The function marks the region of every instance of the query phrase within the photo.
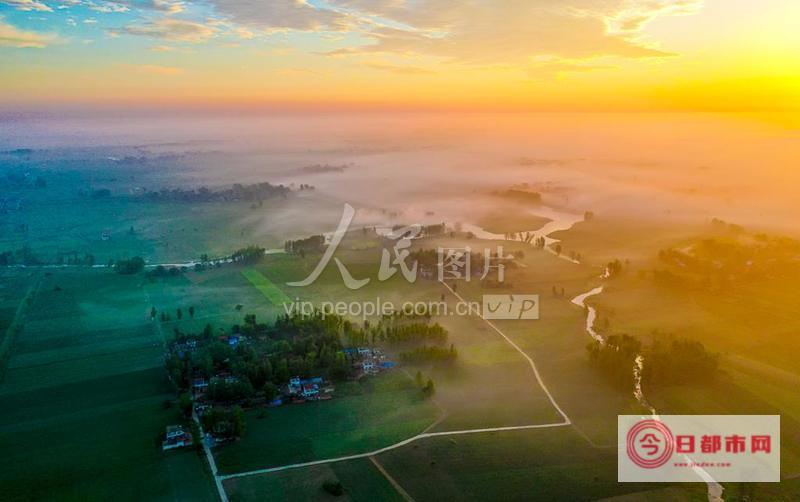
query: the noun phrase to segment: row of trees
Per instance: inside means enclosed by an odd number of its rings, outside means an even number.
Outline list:
[[[0,252],[0,266],[27,265],[38,265],[42,263],[36,255],[35,255],[30,247],[26,245],[21,248],[11,251]]]
[[[250,264],[258,262],[265,254],[265,248],[255,245],[251,245],[244,248],[239,249],[233,252],[230,259],[235,263]]]
[[[452,343],[449,348],[445,348],[436,346],[424,346],[415,348],[409,351],[400,353],[400,360],[405,363],[410,364],[449,364],[453,362],[457,359],[458,353]]]
[[[604,343],[595,340],[587,346],[590,362],[614,385],[625,390],[631,389],[634,383],[633,367],[636,357],[642,355],[645,361],[641,377],[642,388],[651,388],[668,385],[678,385],[693,382],[701,382],[713,379],[718,369],[718,355],[710,353],[701,342],[685,339],[671,338],[667,341],[657,340],[647,348],[636,338],[624,334],[607,336]]]
[[[233,202],[237,201],[258,202],[275,197],[285,197],[292,191],[284,185],[273,185],[267,182],[248,185],[234,184],[230,189],[212,190],[206,187],[185,190],[180,188],[170,189],[163,188],[159,191],[145,191],[138,199],[156,202],[168,202],[166,201],[197,203],[212,202]]]
[[[307,254],[317,254],[323,252],[325,247],[325,239],[323,235],[314,235],[305,239],[291,240],[286,241],[284,248],[286,253],[296,255],[304,256]]]
[[[117,273],[125,275],[131,275],[139,273],[144,270],[145,262],[143,258],[136,256],[129,259],[117,260],[114,264],[114,268]]]

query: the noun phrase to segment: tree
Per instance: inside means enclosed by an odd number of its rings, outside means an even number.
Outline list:
[[[240,406],[235,406],[232,411],[231,421],[232,427],[232,432],[235,436],[240,438],[243,437],[246,432],[246,422],[244,414]]]
[[[191,397],[189,393],[182,393],[179,398],[179,402],[180,408],[184,416],[188,418],[191,414],[192,410],[192,401]]]
[[[182,318],[182,310],[179,308],[177,308],[176,312],[176,316],[178,320],[181,320]]]
[[[155,307],[151,307],[150,316],[151,320],[153,320],[156,318],[157,312],[156,308]]]
[[[188,310],[189,314],[191,318],[194,318],[195,310],[194,306],[190,306]]]
[[[344,494],[345,490],[341,482],[332,480],[326,480],[322,486],[323,490],[333,496],[338,497]]]
[[[428,397],[432,397],[435,393],[435,385],[432,379],[429,378],[424,388],[423,389],[423,393]]]
[[[273,402],[278,395],[279,391],[278,387],[272,382],[266,382],[263,388],[264,395],[267,402]]]
[[[333,358],[333,362],[331,365],[331,369],[330,373],[332,378],[336,380],[344,380],[349,376],[350,372],[350,367],[344,354],[342,351],[337,351]]]
[[[120,260],[116,262],[114,266],[117,273],[124,275],[131,275],[136,274],[140,272],[144,269],[145,263],[143,258],[136,256],[138,257],[133,257],[127,260]]]
[[[415,381],[418,387],[423,387],[423,377],[421,371],[418,370],[416,373],[415,377]]]

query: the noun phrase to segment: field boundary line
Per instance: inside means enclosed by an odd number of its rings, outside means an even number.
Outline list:
[[[501,336],[528,361],[531,368],[538,383],[546,395],[553,406],[562,417],[564,421],[564,425],[572,425],[570,419],[557,403],[542,379],[532,358],[526,353],[494,324],[483,316],[483,314],[476,314],[485,322],[497,333]],[[467,303],[465,299],[443,281],[438,281],[445,286],[449,291],[463,303]]]
[[[221,502],[230,502],[222,484],[213,454],[205,439],[202,425],[194,407],[194,402],[192,402],[192,420],[197,426],[201,437],[195,439],[200,441],[207,459],[215,485],[217,489],[219,498]],[[167,351],[168,345],[166,336],[164,333],[160,322],[155,319],[151,319],[151,325],[155,325],[156,329],[162,340],[163,349]],[[140,284],[146,302],[152,305],[152,299],[147,289],[146,284]]]
[[[11,362],[13,347],[19,334],[23,331],[24,327],[22,320],[27,315],[27,311],[32,304],[40,288],[43,278],[40,274],[35,283],[29,287],[16,309],[14,317],[6,329],[0,344],[0,385],[2,385]]]
[[[513,431],[520,430],[550,428],[568,426],[572,424],[562,422],[554,423],[490,428],[435,432],[431,433],[422,433],[399,442],[370,452],[355,454],[332,458],[285,465],[217,476],[220,481],[237,478],[255,475],[272,473],[291,469],[307,467],[363,458],[378,455],[407,445],[418,440],[434,437],[480,433]]]
[[[528,361],[537,382],[553,406],[563,419],[561,422],[515,426],[496,427],[435,432],[424,432],[394,444],[369,452],[313,461],[304,462],[223,475],[215,476],[220,482],[230,479],[277,472],[290,469],[299,468],[370,457],[404,446],[418,440],[427,438],[457,435],[499,432],[571,426],[572,422],[566,414],[557,403],[542,379],[532,358],[527,354],[496,326],[481,315],[478,316],[501,336]],[[466,301],[448,285],[443,281],[439,281],[455,296],[461,301]]]
[[[414,500],[406,490],[388,473],[384,467],[378,460],[375,456],[370,456],[369,459],[378,470],[389,482],[401,496],[403,498],[408,502],[415,502]]]

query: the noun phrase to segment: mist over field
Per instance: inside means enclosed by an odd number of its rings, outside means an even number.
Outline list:
[[[111,167],[109,172],[134,173],[142,166],[114,162],[126,156],[144,157],[146,167],[163,169],[163,185],[215,186],[255,182],[314,185],[317,198],[331,202],[323,213],[287,208],[285,214],[249,215],[248,219],[263,218],[263,230],[289,231],[295,218],[328,226],[338,220],[338,206],[347,201],[359,210],[357,223],[478,221],[490,213],[505,212],[508,217],[515,216],[490,192],[515,186],[542,193],[544,204],[580,213],[586,211],[633,218],[698,222],[717,217],[743,224],[794,231],[793,222],[800,212],[794,198],[800,171],[791,167],[800,162],[800,137],[797,129],[768,117],[685,114],[652,115],[644,114],[362,114],[297,114],[158,117],[149,115],[121,119],[100,117],[3,119],[0,149],[33,148],[38,158],[73,158],[86,167]]]
[[[674,501],[745,502],[800,500],[800,130],[800,0],[0,0],[0,459],[0,502],[70,500],[234,502]]]

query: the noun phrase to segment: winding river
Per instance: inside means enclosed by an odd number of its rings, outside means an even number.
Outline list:
[[[590,297],[600,294],[603,290],[603,286],[598,286],[591,290],[577,296],[570,301],[574,304],[587,310],[586,328],[586,332],[595,340],[601,344],[605,344],[605,339],[595,331],[594,325],[597,315],[596,309],[592,306],[586,304],[586,300]],[[634,384],[634,390],[633,394],[638,403],[649,411],[652,418],[659,419],[658,411],[647,401],[642,389],[642,374],[645,360],[643,355],[639,354],[635,359],[633,368]],[[707,487],[707,496],[709,502],[724,502],[722,496],[724,489],[707,471],[700,467],[693,467],[694,471],[702,481],[706,483]],[[684,454],[685,462],[692,463],[691,459]]]

